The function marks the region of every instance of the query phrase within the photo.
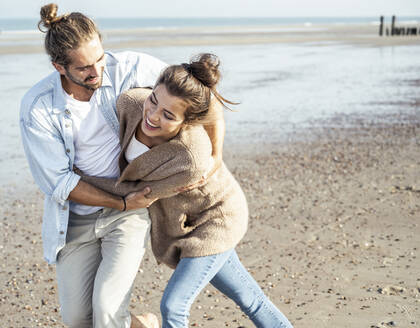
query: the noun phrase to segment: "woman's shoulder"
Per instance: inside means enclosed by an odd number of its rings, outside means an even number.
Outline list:
[[[176,139],[180,142],[184,144],[188,148],[194,148],[198,147],[203,148],[207,148],[209,144],[211,148],[210,140],[207,133],[202,125],[190,125],[183,128],[180,132]]]
[[[136,112],[143,109],[143,106],[145,101],[152,91],[151,89],[145,88],[134,88],[125,91],[119,95],[116,106],[119,116],[127,113]]]
[[[195,164],[196,168],[206,169],[212,154],[212,146],[209,137],[207,133],[202,125],[192,125],[182,129],[179,135],[172,142],[177,143],[184,148],[184,152],[188,152],[191,159]],[[205,167],[201,168],[204,164]]]

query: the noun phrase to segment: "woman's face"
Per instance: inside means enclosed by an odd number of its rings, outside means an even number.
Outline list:
[[[165,85],[161,84],[156,86],[150,96],[145,101],[143,113],[143,119],[141,123],[141,131],[148,137],[163,142],[169,140],[177,135],[183,124],[184,120],[184,115],[187,105],[181,98],[170,95],[167,90]]]

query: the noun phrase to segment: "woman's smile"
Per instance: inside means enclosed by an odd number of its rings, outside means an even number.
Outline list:
[[[138,139],[144,142],[150,141],[148,146],[166,141],[174,137],[178,133],[182,126],[184,121],[184,115],[187,105],[184,100],[169,93],[165,85],[157,85],[150,96],[146,100],[144,104],[143,114],[143,119],[140,128],[139,135],[143,134],[144,140]]]
[[[159,128],[160,127],[156,124],[153,124],[148,117],[147,117],[145,121],[145,124],[146,128],[147,128],[151,130],[155,130]]]

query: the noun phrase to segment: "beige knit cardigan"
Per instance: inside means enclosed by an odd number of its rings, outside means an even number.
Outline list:
[[[82,176],[83,180],[111,193],[123,196],[133,191],[141,190],[147,186],[152,189],[147,198],[160,198],[149,207],[149,214],[152,222],[151,229],[152,250],[158,262],[163,262],[174,269],[181,258],[205,256],[220,253],[232,248],[241,240],[247,230],[248,212],[246,199],[239,185],[224,164],[210,177],[205,185],[186,192],[177,193],[177,189],[197,182],[210,168],[212,164],[211,158],[212,148],[208,135],[201,125],[183,127],[176,137],[147,151],[128,164],[125,158],[124,153],[142,118],[142,110],[145,97],[151,92],[143,89],[131,89],[120,96],[117,103],[117,110],[119,115],[121,152],[119,160],[121,175],[118,180]]]

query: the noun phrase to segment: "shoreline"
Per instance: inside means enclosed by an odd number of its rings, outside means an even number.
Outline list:
[[[102,31],[105,49],[127,49],[147,47],[155,47],[201,45],[236,45],[282,43],[287,44],[315,44],[319,45],[342,44],[358,46],[368,46],[381,47],[405,45],[420,45],[420,36],[378,36],[379,27],[374,25],[360,24],[345,24],[341,25],[327,24],[314,24],[310,26],[300,25],[280,25],[230,26],[186,27],[171,29],[148,29],[144,28],[116,30],[106,30]],[[18,37],[10,36],[2,39],[0,34],[0,55],[44,53],[42,33],[28,33],[28,35],[23,34]]]
[[[245,145],[229,143],[225,146],[225,161],[247,195],[250,212],[249,231],[237,248],[240,258],[272,300],[294,324],[295,328],[318,327],[415,327],[420,316],[419,280],[420,264],[417,260],[420,230],[418,219],[420,215],[420,161],[418,155],[420,143],[420,117],[417,104],[409,115],[396,113],[373,118],[360,115],[343,115],[327,121],[318,121],[308,130],[292,133],[286,142]],[[49,266],[42,260],[41,229],[42,202],[40,193],[33,184],[25,186],[25,191],[10,187],[0,189],[0,194],[5,204],[1,209],[0,247],[2,256],[0,276],[5,283],[0,291],[1,308],[0,317],[5,327],[63,327],[59,318],[54,266]],[[192,306],[190,325],[197,327],[251,327],[250,323],[233,304],[212,287],[206,287]],[[149,246],[135,283],[130,309],[135,313],[150,311],[158,313],[161,293],[172,270],[156,265]]]

